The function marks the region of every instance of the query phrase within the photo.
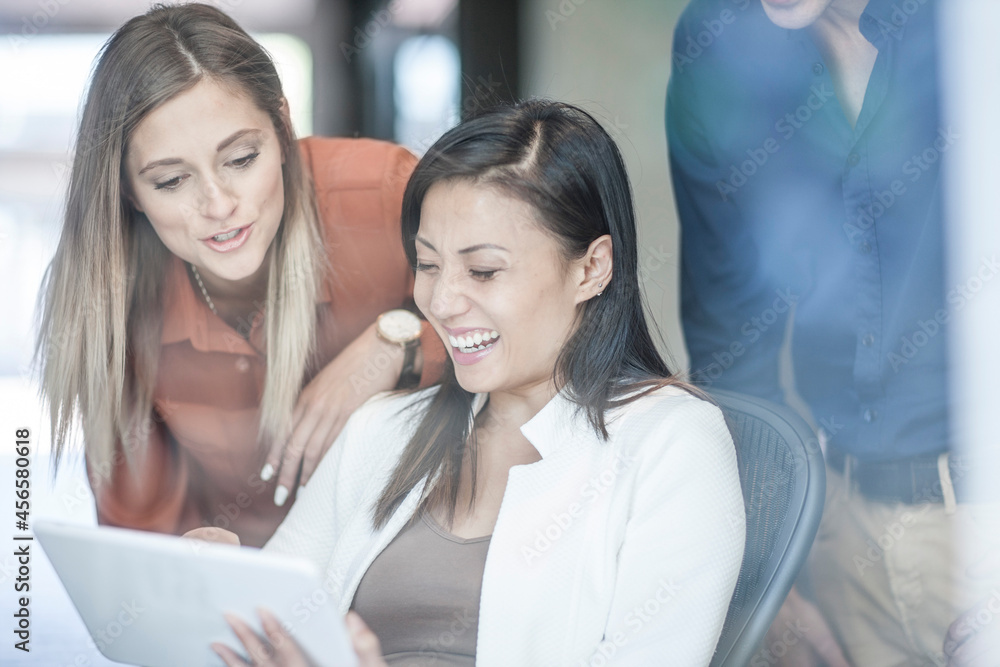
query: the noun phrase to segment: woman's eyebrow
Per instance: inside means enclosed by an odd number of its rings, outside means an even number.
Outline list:
[[[508,253],[511,251],[502,246],[490,243],[484,243],[475,245],[459,250],[457,254],[467,254],[479,251],[479,250],[490,249],[503,251]]]
[[[138,172],[138,175],[141,175],[145,172],[156,167],[176,164],[180,164],[182,160],[178,158],[167,158],[163,159],[157,160],[149,163]]]
[[[216,151],[219,152],[246,135],[253,134],[259,135],[263,133],[259,130],[249,128],[236,131],[217,145]],[[138,176],[149,170],[159,166],[165,166],[182,163],[181,158],[164,158],[149,163],[138,172]]]
[[[504,251],[509,253],[510,250],[500,245],[489,243],[483,243],[467,247],[458,251],[458,254],[468,254],[476,252],[480,250],[489,249]],[[429,242],[424,238],[417,234],[415,241],[420,243],[432,251],[437,252],[437,249]]]
[[[218,144],[216,150],[217,152],[221,151],[234,142],[246,135],[251,134],[255,134],[259,135],[263,133],[260,130],[247,128],[247,129],[238,130]]]

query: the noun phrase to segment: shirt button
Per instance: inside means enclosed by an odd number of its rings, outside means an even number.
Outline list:
[[[853,167],[859,164],[860,160],[860,155],[856,152],[851,152],[848,157],[848,164]]]
[[[863,335],[862,344],[867,347],[871,347],[874,342],[874,336],[870,333]]]
[[[874,409],[866,408],[862,414],[862,418],[866,423],[870,423],[874,422],[877,418],[877,413]]]
[[[245,373],[249,370],[250,366],[249,362],[246,357],[240,356],[236,362],[236,367],[239,372]]]
[[[859,252],[864,255],[870,254],[872,249],[870,245],[866,242],[859,245]]]
[[[824,66],[819,62],[813,63],[812,69],[813,73],[818,76],[822,74],[824,70]]]

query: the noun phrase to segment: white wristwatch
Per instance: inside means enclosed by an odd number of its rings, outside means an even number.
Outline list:
[[[379,338],[391,344],[400,346],[404,351],[403,365],[396,388],[400,389],[413,387],[419,384],[420,376],[414,369],[416,352],[419,345],[422,328],[421,320],[411,312],[403,309],[394,309],[381,314],[378,318],[376,324],[376,332]]]

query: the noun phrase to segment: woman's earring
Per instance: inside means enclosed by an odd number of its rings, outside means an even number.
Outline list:
[[[598,286],[601,291],[600,290],[597,294],[597,296],[601,296],[603,293],[603,289],[602,291],[603,286],[603,282],[599,282]]]

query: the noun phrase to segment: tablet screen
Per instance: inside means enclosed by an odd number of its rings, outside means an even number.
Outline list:
[[[209,645],[217,640],[239,650],[243,649],[222,616],[224,612],[236,614],[260,633],[257,607],[270,609],[316,665],[355,667],[357,661],[335,599],[323,588],[320,574],[312,563],[284,555],[262,553],[259,549],[213,544],[171,536],[109,527],[93,527],[37,521],[34,531],[100,651],[111,660],[153,667],[175,667],[179,665],[224,665]]]

